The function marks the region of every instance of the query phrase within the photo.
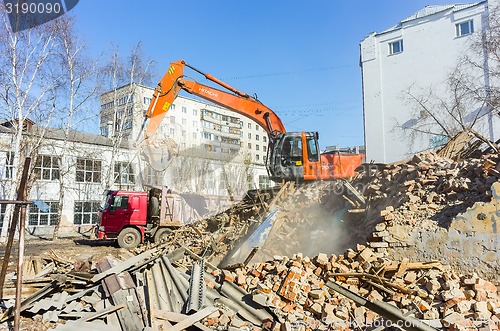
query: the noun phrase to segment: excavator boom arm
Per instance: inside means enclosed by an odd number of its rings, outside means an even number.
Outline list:
[[[337,178],[347,178],[354,175],[356,166],[361,164],[362,155],[358,154],[349,156],[333,155],[320,155],[317,132],[287,132],[280,118],[271,110],[255,98],[234,88],[212,76],[204,73],[182,61],[172,62],[168,70],[155,89],[152,100],[146,114],[149,123],[146,129],[146,142],[155,133],[160,123],[181,90],[183,90],[231,110],[246,117],[251,119],[265,129],[269,136],[269,145],[266,158],[266,164],[271,180],[317,180],[322,179],[329,180]],[[201,84],[191,79],[186,79],[184,72],[185,66],[202,75],[208,80],[223,88],[220,89]],[[346,172],[345,165],[349,166]]]
[[[265,129],[271,139],[282,133],[286,132],[284,125],[278,116],[270,109],[254,98],[246,94],[239,91],[225,83],[208,74],[206,74],[190,66],[183,61],[172,62],[172,63],[156,89],[151,103],[145,117],[150,118],[150,122],[146,130],[146,137],[151,136],[155,131],[181,89],[219,105],[230,109],[253,120]],[[184,67],[186,66],[203,75],[210,80],[230,91],[229,92],[198,83],[195,81],[184,79]]]

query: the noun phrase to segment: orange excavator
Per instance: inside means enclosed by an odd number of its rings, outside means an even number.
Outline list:
[[[300,181],[328,180],[354,177],[355,170],[362,162],[364,155],[360,154],[320,153],[317,132],[287,132],[281,120],[275,112],[253,97],[234,88],[211,75],[203,72],[181,60],[171,63],[166,73],[155,89],[152,100],[146,114],[149,123],[146,129],[146,141],[153,135],[178,94],[182,90],[212,102],[249,118],[265,129],[269,137],[269,146],[266,158],[266,166],[271,179],[278,182],[285,181]],[[224,89],[217,89],[188,79],[184,74],[185,67],[188,67]]]

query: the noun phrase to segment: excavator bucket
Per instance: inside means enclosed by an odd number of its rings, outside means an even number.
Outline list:
[[[177,81],[183,76],[185,62],[181,60],[182,61],[172,62],[164,77],[161,79],[156,88],[151,102],[147,111],[146,116],[149,120],[149,123],[146,129],[146,138],[151,137],[156,131],[159,125],[179,92],[180,88]]]

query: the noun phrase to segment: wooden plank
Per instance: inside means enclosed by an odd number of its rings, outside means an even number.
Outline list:
[[[124,289],[116,292],[111,295],[112,301],[115,305],[124,305],[125,308],[117,311],[121,327],[124,331],[128,331],[141,330],[145,327],[145,323],[142,319],[142,314],[140,310],[140,307],[137,296],[134,289]]]
[[[96,312],[89,312],[85,313],[81,312],[76,312],[62,313],[58,314],[59,317],[64,318],[78,318],[82,321],[86,322],[105,316],[125,307],[122,305],[119,306],[113,306],[106,308],[102,309],[98,309],[100,310]]]
[[[141,330],[145,327],[145,323],[143,320],[139,301],[135,289],[135,284],[129,273],[124,269],[120,271],[120,268],[123,268],[130,264],[124,263],[113,266],[114,261],[107,258],[97,265],[97,269],[101,272],[97,275],[106,275],[101,279],[101,283],[113,305],[125,307],[116,312],[118,317],[121,328],[125,331]],[[108,272],[113,269],[115,270],[111,273]]]
[[[132,267],[138,263],[142,261],[150,258],[159,253],[157,249],[151,249],[140,254],[132,257],[121,263],[94,276],[91,280],[94,284],[99,281],[112,274],[118,274]]]
[[[168,321],[177,323],[182,321],[189,317],[189,315],[187,315],[180,313],[172,312],[163,310],[159,310],[155,312],[155,317],[159,319],[167,320]]]
[[[121,329],[120,324],[120,322],[117,311],[107,315],[106,318],[106,322],[108,325],[116,327],[117,329]],[[104,299],[105,307],[110,307],[112,306],[110,298]]]
[[[402,277],[407,270],[409,262],[409,259],[405,257],[406,258],[403,258],[399,265],[398,269],[395,275],[395,277]]]
[[[218,310],[218,308],[213,306],[209,307],[207,307],[199,311],[192,315],[190,315],[185,319],[181,321],[175,325],[167,329],[167,331],[180,331],[185,329],[193,325],[201,320],[207,316],[213,313]]]
[[[107,315],[111,313],[119,310],[125,307],[122,305],[116,305],[118,306],[113,306],[106,308],[105,309],[91,314],[85,317],[84,316],[84,321],[87,322],[91,321],[94,319]]]

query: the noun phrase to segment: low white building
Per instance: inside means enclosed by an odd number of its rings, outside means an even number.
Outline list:
[[[28,234],[35,235],[47,235],[52,233],[52,227],[56,222],[58,215],[58,209],[62,207],[61,228],[61,234],[87,231],[97,220],[97,212],[104,188],[133,190],[142,188],[142,184],[136,175],[141,173],[138,164],[134,160],[133,153],[126,144],[121,144],[114,148],[111,140],[98,135],[72,131],[66,138],[64,131],[55,129],[47,129],[45,136],[32,163],[33,172],[30,178],[30,187],[29,200],[41,200],[48,204],[50,208],[48,212],[41,211],[34,205],[30,205],[28,209],[28,219],[26,223]],[[10,149],[14,135],[12,130],[0,125],[0,199],[5,199],[12,184],[12,164],[13,158]],[[36,137],[41,129],[35,126],[25,133],[25,138]],[[2,227],[6,205],[2,205],[0,213],[0,230]]]
[[[467,4],[427,6],[385,31],[372,33],[361,41],[360,46],[361,57],[360,62],[362,72],[364,120],[366,154],[367,161],[390,162],[401,160],[419,151],[436,148],[445,142],[440,136],[420,135],[411,136],[410,132],[415,132],[421,116],[415,113],[419,106],[410,98],[408,91],[414,96],[425,98],[428,93],[444,98],[450,93],[447,89],[447,78],[457,64],[460,57],[465,53],[470,52],[470,44],[474,35],[479,34],[489,24],[491,9],[498,4],[498,0],[491,0]],[[498,124],[498,116],[479,104],[471,105],[464,121],[479,119],[475,129],[493,141],[500,139],[500,130]],[[486,88],[492,84],[485,73],[479,72],[477,76],[483,76],[482,82]],[[478,61],[483,60],[481,55]]]
[[[265,166],[268,138],[264,129],[251,120],[220,107],[183,97],[178,97],[159,128],[153,146],[144,145],[141,129],[145,112],[151,100],[153,89],[134,84],[133,88],[126,86],[101,96],[101,135],[72,131],[66,136],[64,131],[56,129],[47,129],[33,164],[33,174],[30,181],[29,200],[41,200],[49,205],[49,212],[42,211],[32,204],[28,209],[27,231],[29,235],[50,237],[61,207],[60,233],[64,235],[88,231],[98,218],[98,208],[104,189],[144,190],[146,185],[164,185],[179,193],[192,193],[209,197],[214,202],[226,203],[230,200],[238,201],[248,189],[265,188],[270,185]],[[15,134],[8,121],[0,125],[0,199],[6,199],[13,182],[13,154],[11,148]],[[40,129],[31,122],[24,133],[26,143],[39,136]],[[2,229],[6,205],[0,205],[0,229]]]

